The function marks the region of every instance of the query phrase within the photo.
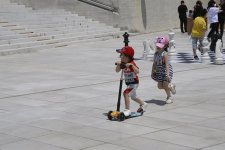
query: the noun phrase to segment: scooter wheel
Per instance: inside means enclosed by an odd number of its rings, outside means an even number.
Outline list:
[[[125,119],[125,116],[123,112],[121,112],[119,116],[119,120],[122,121],[126,120]]]
[[[112,120],[112,118],[111,113],[114,111],[109,111],[107,117],[108,115],[108,119],[111,120]]]

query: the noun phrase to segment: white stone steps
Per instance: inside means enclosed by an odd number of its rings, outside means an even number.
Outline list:
[[[0,51],[2,50],[14,48],[13,49],[24,47],[32,46],[36,45],[49,43],[49,41],[54,42],[67,42],[64,40],[79,39],[86,38],[93,35],[103,35],[107,33],[111,33],[113,31],[109,30],[101,30],[103,31],[95,32],[95,31],[80,33],[81,34],[76,33],[68,34],[64,34],[52,36],[47,36],[40,38],[35,41],[31,41],[23,43],[11,44],[13,43],[9,44],[0,45]],[[114,33],[116,33],[115,31]]]
[[[65,30],[59,30],[42,32],[38,31],[40,32],[34,32],[37,34],[41,35],[52,36],[60,34],[76,33],[82,33],[94,31],[96,32],[97,31],[109,30],[114,31],[119,31],[119,29],[109,28],[111,27],[97,28],[91,27],[87,29],[75,28],[71,29],[65,28]]]
[[[19,28],[20,24],[22,26],[27,25],[25,26],[29,26],[33,28],[38,28],[46,26],[48,27],[52,27],[69,26],[77,26],[77,27],[81,26],[85,26],[92,25],[90,26],[97,25],[105,25],[96,21],[86,20],[88,21],[86,21],[82,19],[79,19],[75,21],[68,21],[68,22],[63,20],[55,21],[54,20],[52,21],[47,20],[43,21],[38,21],[38,20],[31,22],[30,20],[29,22],[23,21],[19,21],[21,22],[13,21],[5,20],[1,23],[0,21],[0,26],[4,27],[7,26],[18,26]],[[9,23],[6,23],[7,22]]]
[[[46,29],[52,30],[56,30],[71,29],[75,29],[73,28],[80,29],[96,28],[100,28],[109,27],[104,24],[93,23],[92,25],[90,24],[72,25],[74,24],[56,24],[58,25],[52,24],[36,25],[28,25],[24,24],[18,25],[13,24],[9,25],[2,25],[2,27],[7,28],[7,29],[12,31],[21,30],[29,29],[30,30],[35,30],[46,31]]]
[[[15,13],[21,12],[26,13],[24,12],[29,13],[27,12],[31,11],[33,10],[31,8],[23,9],[19,8],[15,9],[13,8],[6,8],[8,9],[4,8],[6,9],[0,9],[0,13],[6,13],[10,12]]]
[[[48,8],[50,9],[36,9],[32,12],[48,13],[59,13],[64,12],[72,14],[70,13],[72,12],[66,11],[67,10],[56,8],[58,9],[52,8]]]
[[[94,23],[91,25],[92,24],[81,25],[83,24],[79,25],[75,25],[65,24],[57,25],[47,24],[42,26],[38,25],[28,26],[30,25],[17,26],[16,28],[15,26],[10,29],[11,30],[19,30],[23,29],[32,30],[39,30],[41,32],[48,30],[48,31],[65,30],[71,29],[69,30],[78,29],[95,29],[108,28],[112,28],[109,26],[104,25],[106,24],[100,24]]]
[[[8,0],[1,0],[0,3],[1,4],[9,4],[12,3]]]
[[[20,38],[12,39],[4,40],[0,40],[0,47],[1,45],[10,44],[15,44],[25,42],[33,42],[34,40],[30,38],[24,37]]]
[[[26,32],[22,33],[22,32],[19,34],[16,33],[8,35],[4,35],[0,36],[0,40],[7,40],[21,38],[26,38],[30,36],[30,37],[33,36],[37,35],[32,32]]]
[[[47,45],[43,45],[28,47],[20,48],[16,49],[12,49],[4,50],[0,51],[0,54],[1,56],[8,55],[16,54],[21,53],[26,53],[33,52],[46,49],[53,48],[62,47],[75,44],[82,42],[94,41],[98,40],[102,40],[111,39],[113,35],[114,38],[116,38],[114,34],[115,33],[105,33],[104,35],[100,34],[102,35],[97,34],[92,36],[93,37],[88,36],[90,37],[81,38],[77,40],[74,41],[74,40],[62,42],[60,43],[55,41],[55,42],[48,43]],[[119,36],[122,33],[118,33]]]
[[[0,14],[10,14],[8,15],[12,14],[23,15],[27,16],[28,14],[26,13],[28,13],[41,16],[42,15],[51,15],[55,16],[60,15],[71,15],[72,13],[66,11],[64,12],[45,12],[47,13],[41,12],[36,12],[36,10],[32,10],[32,8],[28,7],[25,8],[28,9],[27,12],[19,12],[21,11],[15,12],[9,12],[11,11],[5,12],[1,12]],[[76,15],[78,14],[74,14],[72,15]]]
[[[2,11],[3,9],[3,11],[7,10],[8,12],[12,12],[19,11],[17,12],[23,11],[21,12],[25,11],[29,11],[33,9],[31,7],[27,7],[24,5],[19,5],[16,3],[9,3],[11,4],[5,3],[4,5],[4,3],[0,5],[0,9],[1,7],[0,11]]]
[[[19,4],[15,2],[11,2],[10,0],[10,2],[6,0],[4,0],[4,2],[0,0],[0,2],[1,6],[0,7],[8,6],[10,7],[11,6],[24,6],[25,8],[25,5]]]
[[[22,53],[31,52],[39,50],[65,46],[73,44],[77,44],[77,42],[83,42],[91,41],[109,39],[117,37],[122,34],[120,30],[92,20],[93,19],[86,19],[85,17],[65,11],[61,9],[35,10],[33,10],[22,5],[13,4],[6,0],[3,5],[0,0],[0,55],[7,55],[17,53]]]
[[[115,29],[109,26],[107,26],[103,24],[100,26],[101,25],[97,26],[93,26],[88,28],[84,27],[85,28],[80,27],[72,26],[53,27],[46,27],[48,26],[41,28],[30,28],[30,26],[25,27],[15,26],[9,26],[4,28],[7,28],[7,30],[13,31],[19,34],[22,33],[27,32],[31,32],[38,33],[42,34],[42,35],[46,33],[46,34],[50,32],[58,32],[62,31],[62,33],[67,31],[70,32],[67,30],[82,31],[87,30],[87,31],[91,30],[102,29],[110,29],[114,30]]]
[[[4,16],[5,15],[0,15],[0,22],[22,22],[30,24],[33,24],[41,22],[43,23],[60,22],[79,22],[90,21],[94,21],[91,19],[85,19],[85,17],[79,16],[65,16],[55,17],[51,16],[53,17],[47,16],[40,17],[32,16],[27,17],[25,16],[18,16],[16,17],[12,15],[8,15]]]
[[[8,8],[12,7],[10,8],[15,7],[20,7],[27,8],[23,5],[20,5],[16,3],[9,3],[5,2],[7,3],[2,3],[0,2],[1,5],[0,8]]]
[[[54,38],[59,36],[63,36],[65,34],[73,34],[80,35],[85,34],[89,32],[102,32],[109,30],[109,31],[120,32],[120,30],[115,28],[104,28],[104,31],[102,29],[98,29],[90,28],[88,30],[84,29],[77,29],[59,30],[51,32],[42,32],[41,34],[37,29],[37,32],[36,32],[33,30],[34,33],[32,35],[30,32],[33,32],[28,30],[27,30],[23,32],[27,32],[31,34],[27,35],[23,34],[21,34],[25,36],[16,37],[12,38],[12,36],[9,36],[7,39],[3,40],[5,36],[1,37],[0,35],[0,44],[13,44],[20,43],[24,41],[36,41],[42,39],[46,37],[50,38]],[[27,40],[27,38],[28,36],[30,40]],[[15,36],[14,33],[13,36]],[[39,33],[37,33],[38,31]]]
[[[30,38],[40,36],[56,36],[61,34],[80,33],[88,32],[93,31],[100,31],[104,29],[105,30],[119,31],[119,29],[111,28],[112,27],[98,28],[91,27],[87,29],[73,28],[70,29],[68,28],[61,29],[63,28],[57,30],[53,28],[53,30],[48,29],[44,30],[42,30],[42,32],[39,30],[31,30],[27,29],[22,31],[23,30],[17,30],[19,31],[14,30],[14,32],[5,32],[4,36],[0,36],[0,39],[4,39],[4,37],[9,37],[12,38],[13,34],[14,36],[16,31],[17,33],[17,35],[27,35],[24,33],[28,33],[30,34],[26,36]],[[7,39],[8,40],[10,38],[7,38]]]
[[[65,15],[69,15],[71,14],[76,15],[78,14],[74,14],[70,12],[59,9],[58,10],[58,11],[51,10],[47,11],[45,11],[33,10],[33,9],[29,7],[26,7],[21,9],[27,10],[28,13],[40,15],[52,15],[54,16],[63,14]],[[16,11],[9,11],[5,12],[4,10],[4,13],[12,14],[27,15],[24,11],[20,12],[22,11],[14,12]]]
[[[85,38],[77,40],[71,41],[62,42],[61,44],[64,45],[73,45],[78,43],[80,44],[82,42],[87,42],[101,40],[106,40],[114,38],[119,38],[117,37],[121,35],[125,32],[119,32],[116,34],[113,32],[108,32],[110,33],[105,33],[104,35],[102,34],[98,34],[97,36],[97,34],[94,36],[90,38]]]
[[[6,33],[2,38],[0,35],[0,39],[2,39],[4,37],[14,37],[12,36],[16,34],[15,33],[19,35],[23,35],[28,33],[29,35],[29,37],[35,36],[46,35],[51,35],[60,34],[64,33],[63,34],[75,32],[80,31],[78,32],[82,31],[80,32],[87,31],[96,31],[104,29],[111,30],[118,30],[120,29],[115,29],[111,27],[107,26],[103,26],[102,28],[97,28],[93,27],[87,28],[78,28],[71,26],[67,26],[69,27],[52,28],[47,28],[41,29],[43,28],[35,29],[18,28],[13,28],[8,30],[13,31],[15,32],[9,32],[12,34],[7,35]]]
[[[58,14],[42,14],[28,13],[30,14],[24,13],[0,13],[2,18],[5,17],[7,17],[8,19],[9,16],[14,18],[11,19],[20,19],[31,18],[40,19],[44,18],[48,19],[53,18],[70,18],[74,17],[76,20],[76,17],[84,18],[85,20],[85,17],[83,16],[79,16],[76,14],[63,14],[65,13],[61,14],[62,13]]]
[[[53,22],[51,21],[58,22],[70,22],[87,21],[94,21],[90,19],[85,19],[85,17],[75,16],[68,16],[66,17],[67,16],[57,17],[59,18],[49,17],[51,16],[47,17],[43,16],[42,18],[36,18],[35,16],[31,17],[32,16],[28,17],[23,16],[19,17],[13,18],[13,15],[12,17],[8,16],[0,16],[0,22],[24,22],[30,24],[32,24],[40,22]]]
[[[49,27],[49,26],[53,27],[66,26],[79,26],[92,25],[92,26],[97,24],[98,25],[103,25],[103,24],[96,21],[92,21],[91,19],[84,20],[86,19],[80,19],[78,18],[77,20],[65,21],[66,20],[53,21],[55,20],[51,21],[47,20],[41,21],[38,20],[34,21],[11,21],[8,19],[9,20],[4,19],[6,20],[1,20],[0,22],[0,26],[14,26],[25,25],[29,26],[28,25],[34,28],[37,28],[41,26],[45,26]]]

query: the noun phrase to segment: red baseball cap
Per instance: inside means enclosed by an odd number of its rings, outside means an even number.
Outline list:
[[[134,49],[133,48],[129,46],[127,46],[123,47],[122,49],[119,49],[115,50],[119,53],[123,54],[132,58],[134,57]]]

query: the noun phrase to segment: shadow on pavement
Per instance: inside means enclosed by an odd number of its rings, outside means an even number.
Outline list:
[[[152,103],[160,106],[164,106],[165,105],[165,101],[161,100],[151,99],[153,100],[148,100],[144,102],[148,103]]]

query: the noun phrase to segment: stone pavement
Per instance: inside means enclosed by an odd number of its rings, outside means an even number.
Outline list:
[[[110,110],[115,110],[117,101],[120,74],[115,72],[114,62],[118,60],[118,55],[114,50],[123,46],[123,38],[110,40],[94,42],[75,46],[40,51],[33,53],[15,55],[0,57],[0,150],[150,150],[195,150],[199,149],[208,150],[225,150],[225,66],[219,66],[211,64],[193,63],[174,63],[174,81],[177,86],[177,93],[174,97],[174,104],[164,105],[165,97],[165,93],[157,89],[156,83],[150,77],[150,73],[152,62],[146,61],[136,61],[140,69],[140,85],[138,91],[139,97],[146,101],[149,105],[146,113],[141,117],[129,119],[122,122],[113,121],[109,121],[105,115]],[[147,38],[152,39],[157,35],[167,34],[169,32],[161,33],[144,34],[130,37],[130,43],[136,50],[136,57],[141,57],[143,49],[142,41]],[[187,36],[178,32],[175,36],[176,44],[176,48],[178,52],[188,52],[192,53],[191,44]],[[138,107],[137,103],[131,102],[132,110],[136,110]],[[122,100],[122,108],[125,106]]]

